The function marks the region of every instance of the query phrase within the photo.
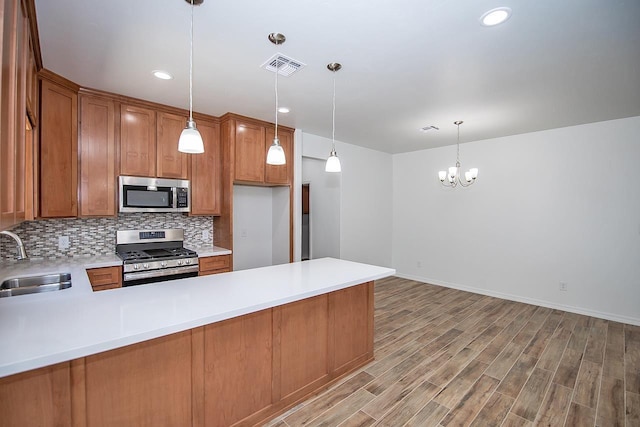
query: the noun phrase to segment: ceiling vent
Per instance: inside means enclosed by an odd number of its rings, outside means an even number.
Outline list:
[[[302,68],[306,65],[300,61],[291,58],[284,55],[280,53],[276,53],[270,58],[261,65],[261,67],[269,71],[274,72],[277,70],[280,75],[287,77],[293,74]]]

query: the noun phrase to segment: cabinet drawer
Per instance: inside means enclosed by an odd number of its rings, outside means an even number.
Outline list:
[[[100,285],[92,285],[93,292],[106,290],[119,288],[121,287],[119,283],[110,283],[112,284]]]
[[[213,270],[223,270],[230,271],[230,255],[222,255],[218,256],[204,257],[199,259],[199,272],[207,272]]]
[[[93,287],[114,284],[120,286],[121,280],[122,270],[120,266],[113,267],[108,267],[102,268],[88,269],[87,272],[90,282]]]

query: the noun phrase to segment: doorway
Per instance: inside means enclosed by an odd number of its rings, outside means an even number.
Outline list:
[[[302,208],[301,259],[305,260],[326,257],[340,258],[340,189],[341,179],[340,174],[328,173],[324,170],[325,160],[303,157],[302,162]]]

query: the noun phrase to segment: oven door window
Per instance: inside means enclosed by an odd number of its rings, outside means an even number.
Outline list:
[[[145,187],[141,186],[124,186],[124,207],[157,208],[172,208],[172,191],[170,187],[157,187],[157,190],[149,190]]]

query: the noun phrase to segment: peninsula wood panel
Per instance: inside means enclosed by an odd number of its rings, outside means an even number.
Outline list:
[[[187,165],[188,161],[187,155],[178,151],[178,143],[182,130],[184,129],[187,117],[161,112],[157,114],[157,177],[164,178],[187,179],[188,175]]]
[[[78,156],[77,133],[77,92],[44,79],[41,86],[40,166],[40,204],[41,216],[46,218],[57,217],[77,217],[77,164]]]
[[[280,355],[280,376],[278,382],[280,386],[279,394],[281,398],[285,398],[293,393],[311,385],[328,375],[328,297],[326,294],[274,308],[274,327],[278,340]]]
[[[205,152],[200,154],[191,155],[191,215],[221,215],[223,183],[222,178],[222,155],[220,139],[220,125],[215,122],[199,120],[197,124],[203,140]]]
[[[264,179],[266,156],[264,149],[265,139],[265,128],[263,126],[245,121],[236,120],[235,125],[235,180],[238,181],[262,183]]]
[[[112,100],[80,95],[80,216],[116,216],[116,153],[115,130],[115,106]]]
[[[191,387],[191,331],[183,332],[102,353],[85,358],[86,406],[87,427],[112,426],[135,426],[139,427],[172,426],[184,426],[191,425],[192,410]]]
[[[229,426],[271,405],[272,401],[272,355],[273,351],[272,332],[272,309],[255,313],[209,325],[205,329],[204,359],[205,363],[204,386],[205,426]]]
[[[121,131],[120,140],[120,171],[122,175],[141,176],[156,177],[156,112],[151,109],[122,104],[121,108],[120,127]]]
[[[373,302],[373,282],[362,285],[348,288],[329,294],[329,310],[331,317],[329,321],[329,332],[332,342],[333,349],[329,353],[333,355],[330,365],[331,371],[338,371],[356,359],[368,355],[373,356],[372,342],[373,328],[372,314],[369,309]]]
[[[293,132],[283,129],[279,129],[278,136],[279,140],[285,154],[286,163],[283,165],[270,165],[265,163],[265,183],[269,184],[284,185],[291,183],[293,159]],[[266,129],[265,150],[265,160],[269,147],[272,145],[275,134],[274,128],[269,127]]]
[[[0,427],[53,427],[70,425],[71,415],[71,392],[69,363],[65,362],[0,379],[0,402],[3,402],[3,408],[0,414]]]

